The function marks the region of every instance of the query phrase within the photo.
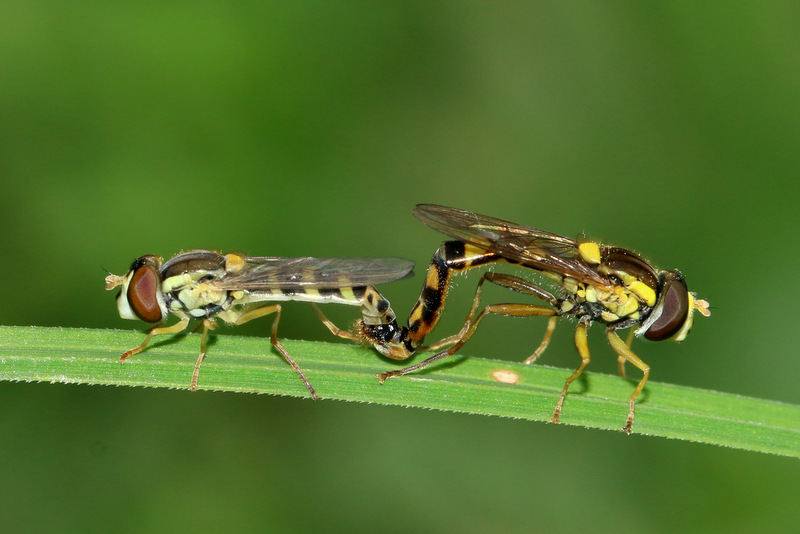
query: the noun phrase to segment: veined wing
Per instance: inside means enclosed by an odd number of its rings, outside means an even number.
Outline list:
[[[236,290],[241,289],[272,289],[308,288],[327,289],[362,286],[384,283],[405,277],[413,270],[414,262],[399,258],[324,258],[302,257],[298,258],[276,257],[245,257],[245,264],[242,269],[231,272],[227,272],[215,281],[214,285],[222,289]]]
[[[414,215],[423,223],[453,238],[502,255],[506,259],[534,269],[562,274],[593,285],[610,286],[609,280],[582,261],[575,240],[559,235],[488,216],[450,207],[428,204],[419,204],[414,211]]]

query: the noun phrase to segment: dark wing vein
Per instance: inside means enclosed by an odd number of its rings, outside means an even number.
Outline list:
[[[507,259],[537,270],[553,272],[595,285],[608,286],[610,282],[581,259],[575,240],[548,232],[460,209],[428,204],[419,204],[414,211],[415,216],[422,222],[448,236],[500,254]]]

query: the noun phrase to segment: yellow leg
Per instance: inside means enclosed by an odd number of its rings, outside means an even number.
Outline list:
[[[199,375],[200,367],[206,355],[206,348],[207,334],[208,330],[217,328],[214,320],[206,319],[198,326],[198,330],[202,325],[203,331],[201,339],[201,351],[198,357],[192,376],[190,388],[190,391],[196,391]]]
[[[154,335],[169,334],[174,334],[185,330],[189,323],[189,317],[184,317],[177,323],[168,327],[156,327],[150,330],[142,344],[134,349],[131,349],[123,353],[120,358],[121,363],[131,356],[139,353],[144,350]]]
[[[458,341],[446,350],[439,353],[417,364],[398,370],[389,371],[377,375],[382,384],[388,378],[403,375],[423,368],[440,359],[451,356],[465,344],[474,333],[480,323],[486,315],[494,314],[517,317],[546,316],[554,316],[558,314],[557,310],[553,308],[542,306],[523,304],[497,304],[486,306],[477,317],[474,322],[472,322]]]
[[[455,343],[464,338],[473,323],[473,320],[480,304],[483,284],[486,280],[489,273],[485,273],[478,283],[473,299],[472,304],[462,328],[459,333],[447,337],[442,339],[437,342],[430,345],[418,348],[417,351],[434,351],[451,344]]]
[[[554,316],[550,318],[545,335],[540,345],[534,352],[531,356],[525,359],[523,363],[528,364],[532,364],[538,359],[548,346],[555,328],[557,322],[558,316]]]
[[[626,378],[625,366],[626,360],[621,354],[618,358],[619,373],[621,377]],[[634,338],[635,329],[631,328],[625,342],[626,345],[629,349],[631,345]]]
[[[581,358],[581,364],[577,370],[568,377],[565,384],[551,420],[552,423],[559,423],[560,416],[562,411],[564,401],[571,383],[575,381],[581,374],[590,361],[590,353],[588,345],[588,328],[586,322],[580,321],[576,329],[575,338],[575,344]]]
[[[487,281],[508,289],[537,297],[555,306],[557,301],[553,295],[539,287],[516,276],[487,272],[482,277],[478,283],[470,310],[461,331],[457,334],[445,338],[427,347],[422,347],[417,350],[437,350],[443,347],[457,342],[463,338],[471,327],[480,304],[483,284]],[[555,318],[548,324],[548,330],[543,341],[535,352],[537,358],[546,349],[555,326]],[[530,356],[524,363],[533,363],[536,358]]]
[[[277,349],[302,380],[314,400],[319,398],[311,384],[299,366],[280,342],[277,337],[277,331],[282,309],[280,304],[273,304],[275,305],[265,306],[251,310],[239,316],[233,324],[240,325],[255,319],[274,313],[276,314],[272,326],[270,342]]]
[[[625,342],[624,343],[614,330],[610,328],[606,330],[606,336],[609,343],[619,356],[619,357],[632,364],[642,371],[643,375],[632,395],[630,396],[629,411],[625,427],[622,428],[626,433],[630,434],[632,430],[632,426],[634,419],[635,401],[644,388],[649,376],[650,367],[634,354]]]
[[[319,319],[331,332],[335,336],[354,341],[363,341],[360,337],[353,333],[339,328],[325,316],[316,303],[311,303],[312,308]]]
[[[442,339],[430,345],[420,347],[416,349],[416,352],[431,351],[436,351],[444,347],[452,344],[456,342],[463,337],[464,334],[468,325],[465,324],[465,327],[457,334],[452,335]]]

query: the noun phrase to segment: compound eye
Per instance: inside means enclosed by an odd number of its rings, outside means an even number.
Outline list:
[[[662,302],[662,313],[645,333],[645,337],[650,340],[655,341],[664,340],[670,338],[679,332],[684,325],[688,317],[690,311],[689,306],[689,296],[688,289],[682,279],[676,278],[668,281],[666,286],[663,291]]]
[[[157,271],[152,265],[144,264],[136,269],[130,281],[127,292],[128,301],[132,310],[137,317],[146,322],[151,323],[159,323],[162,319],[162,312],[160,307],[158,298],[159,286],[159,276]]]

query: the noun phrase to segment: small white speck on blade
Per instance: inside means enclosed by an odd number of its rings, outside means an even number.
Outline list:
[[[520,375],[511,371],[501,369],[501,370],[492,371],[491,375],[495,380],[502,383],[511,384],[517,384],[520,379]]]

